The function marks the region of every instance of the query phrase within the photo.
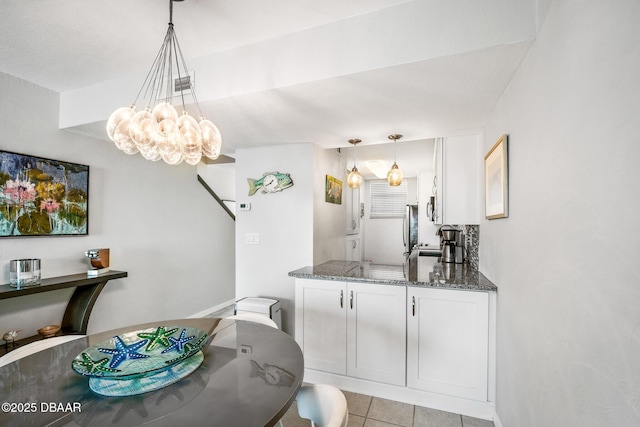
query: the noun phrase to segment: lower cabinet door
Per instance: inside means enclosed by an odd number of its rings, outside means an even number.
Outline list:
[[[349,282],[347,286],[348,293],[347,310],[347,376],[354,377],[396,385],[404,386],[406,375],[406,286],[400,286],[357,283]]]
[[[346,282],[305,279],[296,279],[296,304],[295,329],[296,341],[303,351],[306,368],[339,374],[346,375]]]
[[[488,342],[489,304],[488,292],[479,292],[417,288],[409,287],[407,294],[407,338],[407,386],[423,390],[465,398],[483,401],[487,400],[488,374]]]

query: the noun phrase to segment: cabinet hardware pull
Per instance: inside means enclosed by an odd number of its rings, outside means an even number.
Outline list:
[[[412,296],[412,314],[415,318],[415,296]]]
[[[350,291],[350,308],[353,309],[353,291]]]
[[[343,292],[345,291],[341,290],[340,293],[340,308],[343,308]]]

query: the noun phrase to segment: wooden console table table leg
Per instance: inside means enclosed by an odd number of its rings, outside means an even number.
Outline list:
[[[77,287],[69,301],[64,314],[62,322],[61,329],[64,334],[86,334],[89,318],[93,307],[98,297],[108,281],[107,279],[98,283],[87,286]]]

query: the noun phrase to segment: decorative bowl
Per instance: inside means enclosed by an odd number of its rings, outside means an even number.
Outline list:
[[[76,356],[72,362],[72,368],[76,373],[84,376],[123,380],[145,377],[167,370],[196,354],[208,342],[208,336],[206,332],[195,328],[178,326],[159,326],[151,328],[124,333],[89,347]]]
[[[44,338],[49,338],[55,336],[55,334],[59,331],[61,327],[58,325],[48,325],[44,327],[37,330],[38,334],[39,334]]]

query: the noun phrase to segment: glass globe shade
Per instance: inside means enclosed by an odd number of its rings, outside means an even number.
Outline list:
[[[111,140],[115,142],[114,138],[114,134],[116,129],[118,125],[122,120],[129,119],[134,115],[135,109],[133,105],[129,107],[123,107],[119,108],[112,113],[109,118],[106,127],[108,136]]]
[[[390,186],[398,186],[402,183],[403,179],[403,175],[402,171],[398,168],[397,164],[394,161],[394,163],[389,171],[387,175],[387,180]]]
[[[178,114],[174,107],[168,102],[163,102],[158,104],[153,108],[152,113],[158,123],[166,119],[176,122],[178,118]]]
[[[183,154],[185,162],[191,165],[197,165],[200,161],[202,157],[202,154],[198,151],[197,153],[193,154]]]
[[[123,146],[122,151],[129,155],[134,155],[139,152],[139,149],[138,148],[132,140],[130,145]]]
[[[156,138],[155,136],[156,143],[160,152],[163,156],[175,153],[176,151],[180,152],[180,148],[177,143],[177,127],[174,121],[166,119],[158,123],[156,130]]]
[[[185,113],[178,119],[177,125],[179,129],[179,143],[185,156],[195,157],[196,154],[201,155],[201,138],[200,127],[194,118]]]
[[[155,125],[155,119],[148,108],[134,114],[130,121],[129,129],[131,138],[138,147],[145,146],[153,143],[152,137],[153,133],[148,133],[149,127]]]
[[[119,122],[115,129],[113,133],[113,141],[119,149],[123,150],[123,147],[127,147],[130,143],[133,144],[130,138],[130,134],[129,129],[130,119],[124,119]]]
[[[358,188],[361,184],[363,179],[356,166],[354,164],[354,166],[350,173],[348,174],[347,179],[347,183],[350,188]]]
[[[153,161],[157,161],[161,159],[162,158],[160,153],[156,145],[154,144],[150,144],[152,145],[141,147],[140,148],[140,152],[143,157],[147,160]]]
[[[168,164],[172,165],[176,165],[182,162],[183,160],[183,156],[180,150],[178,150],[173,153],[162,154],[162,159]]]
[[[219,156],[221,145],[221,137],[218,129],[210,120],[203,119],[198,123],[201,130],[201,141],[203,154],[207,157],[214,160]]]

